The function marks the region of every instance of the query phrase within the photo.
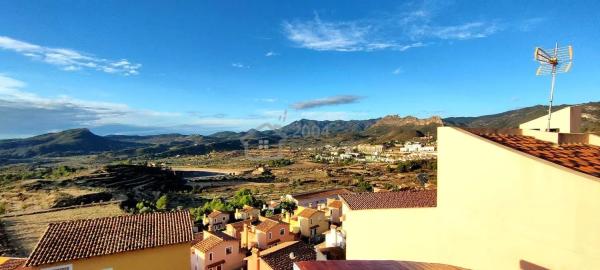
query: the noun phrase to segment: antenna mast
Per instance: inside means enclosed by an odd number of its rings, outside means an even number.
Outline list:
[[[551,122],[553,99],[555,88],[556,74],[569,72],[572,65],[573,51],[572,46],[568,46],[559,48],[557,42],[552,50],[552,54],[549,54],[540,47],[535,47],[534,57],[540,64],[536,72],[536,75],[552,75],[551,84],[551,88],[549,101],[547,131],[551,131]]]

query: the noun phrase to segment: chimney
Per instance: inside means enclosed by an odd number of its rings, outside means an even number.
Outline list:
[[[253,247],[251,251],[252,253],[251,257],[253,261],[254,259],[253,263],[257,264],[256,265],[255,269],[258,270],[260,270],[260,253],[259,249]]]

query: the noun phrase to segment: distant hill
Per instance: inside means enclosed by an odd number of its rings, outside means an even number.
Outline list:
[[[363,135],[372,138],[372,141],[379,143],[395,140],[400,141],[408,140],[417,137],[421,137],[436,134],[437,127],[442,126],[443,122],[441,118],[436,116],[424,119],[420,119],[412,116],[402,117],[395,115],[382,118],[363,132]]]
[[[0,158],[10,159],[27,158],[38,156],[62,156],[86,154],[109,151],[114,151],[141,146],[140,144],[113,140],[100,136],[94,134],[87,129],[73,129],[55,133],[50,133],[29,138],[21,139],[16,139],[0,140]]]
[[[56,133],[50,133],[29,138],[0,140],[0,164],[3,160],[77,155],[109,152],[133,156],[165,156],[203,154],[213,151],[241,150],[248,146],[255,148],[261,140],[267,140],[271,143],[276,143],[283,138],[290,146],[300,146],[326,144],[351,144],[364,142],[379,143],[395,140],[401,141],[429,135],[435,136],[438,126],[451,126],[481,128],[515,128],[522,123],[547,114],[547,106],[538,105],[496,114],[473,117],[451,117],[443,119],[436,116],[424,119],[420,119],[412,116],[402,117],[396,115],[386,116],[382,118],[363,120],[336,121],[298,120],[276,130],[260,130],[253,129],[243,132],[220,132],[206,136],[198,135],[167,134],[143,136],[118,135],[98,136],[86,129],[74,129]],[[582,103],[582,132],[600,132],[600,102]],[[559,105],[556,109],[564,108],[569,105]]]
[[[547,114],[548,106],[538,105],[529,107],[513,110],[496,114],[473,117],[451,117],[443,119],[444,125],[451,126],[478,128],[518,128],[519,124],[538,118]],[[582,108],[582,132],[600,132],[600,102],[591,102],[589,103],[581,104]],[[570,105],[559,105],[557,106],[553,106],[553,110],[559,110]]]

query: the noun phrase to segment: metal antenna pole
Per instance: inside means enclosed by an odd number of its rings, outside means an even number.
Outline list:
[[[552,69],[552,74],[551,89],[549,103],[548,113],[548,117],[547,132],[550,132],[551,128],[551,119],[552,107],[554,90],[555,86],[556,72],[556,66],[554,63]],[[556,60],[558,49],[558,43],[556,43],[554,51],[554,56]]]

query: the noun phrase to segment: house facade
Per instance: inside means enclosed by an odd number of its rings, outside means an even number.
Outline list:
[[[472,269],[600,269],[600,215],[600,138],[594,135],[546,132],[533,129],[509,130],[467,130],[441,126],[438,130],[438,188],[435,204],[415,204],[410,207],[398,207],[381,198],[344,196],[344,227],[346,234],[347,259],[405,260],[442,263]],[[373,224],[394,224],[394,233],[384,230],[373,230]],[[392,248],[385,248],[389,242],[403,243]],[[556,123],[552,125],[571,127],[571,123]],[[413,196],[404,199],[414,201],[423,197]],[[563,117],[568,121],[572,117]],[[395,192],[377,193],[390,194]]]
[[[134,269],[175,269],[186,270],[190,269],[189,250],[190,243],[193,239],[193,222],[187,210],[179,212],[156,213],[93,219],[81,220],[50,224],[26,263],[27,269],[42,270],[84,270],[107,269],[119,270]]]
[[[207,227],[208,231],[217,231],[224,230],[229,221],[230,217],[229,213],[222,212],[217,210],[213,210],[210,214],[204,216],[203,220],[203,224]]]
[[[243,208],[235,210],[234,218],[237,220],[248,220],[246,219],[256,220],[260,214],[260,209],[252,207],[253,206],[244,205]]]
[[[242,268],[245,264],[244,259],[245,255],[245,251],[240,249],[240,245],[239,240],[221,232],[211,232],[205,231],[203,235],[204,239],[191,247],[191,270],[236,270]]]
[[[303,237],[307,238],[312,241],[316,241],[322,237],[322,233],[328,230],[329,226],[329,222],[324,212],[316,209],[305,207],[298,207],[295,211],[292,217],[288,212],[284,218],[284,221],[289,222],[290,226],[290,230],[292,233],[299,234]]]
[[[260,250],[266,249],[280,243],[294,240],[297,237],[290,231],[289,224],[281,221],[260,216],[257,224],[245,224],[240,237],[241,241],[241,247],[249,249],[256,248]]]

